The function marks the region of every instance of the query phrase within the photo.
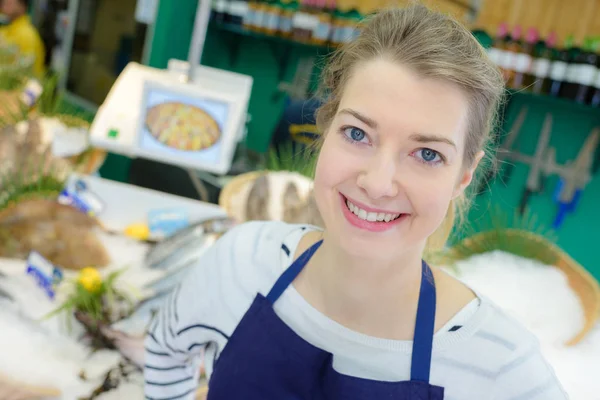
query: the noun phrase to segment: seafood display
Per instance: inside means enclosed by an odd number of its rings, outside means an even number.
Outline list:
[[[36,251],[54,264],[69,269],[79,269],[89,266],[104,267],[111,261],[103,245],[96,236],[94,230],[99,228],[98,222],[93,218],[69,206],[63,205],[55,201],[44,199],[34,199],[22,201],[0,212],[0,257],[26,259],[32,251]]]
[[[154,106],[149,109],[146,118],[146,126],[153,137],[163,144],[179,150],[190,151],[198,151],[211,147],[219,140],[221,133],[220,127],[213,117],[209,115],[206,111],[194,106],[182,103],[172,102],[166,102]]]

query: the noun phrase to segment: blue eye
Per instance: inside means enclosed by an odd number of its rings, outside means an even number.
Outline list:
[[[343,133],[346,138],[350,140],[355,142],[359,142],[363,141],[366,137],[366,135],[364,131],[358,128],[354,127],[345,127],[347,128],[343,128]]]
[[[431,149],[424,148],[412,153],[417,156],[417,159],[421,162],[431,165],[435,165],[439,164],[444,161],[444,158],[437,152]]]
[[[422,150],[421,151],[421,155],[424,161],[430,162],[434,161],[438,154],[434,151],[429,149],[424,149]]]

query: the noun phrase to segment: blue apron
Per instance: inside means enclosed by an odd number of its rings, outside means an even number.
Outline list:
[[[333,369],[333,355],[310,344],[297,334],[276,315],[273,305],[301,271],[321,244],[321,240],[309,248],[281,275],[266,297],[259,293],[235,330],[217,361],[209,383],[208,400],[337,400],[363,400],[382,399],[405,400],[443,400],[444,388],[430,385],[429,380],[434,329],[436,294],[434,279],[430,269],[424,261],[422,265],[422,277],[412,352],[411,371],[411,381],[388,382],[365,379],[343,375]]]

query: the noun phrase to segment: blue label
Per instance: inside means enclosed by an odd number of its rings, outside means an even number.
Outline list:
[[[148,225],[149,229],[153,235],[164,236],[170,236],[189,225],[187,211],[180,209],[160,209],[158,210],[151,210],[148,214]]]
[[[71,179],[59,195],[58,199],[59,203],[71,206],[87,214],[94,215],[98,215],[103,210],[104,205],[100,198],[88,189],[87,185],[83,180],[77,179]]]
[[[34,278],[39,287],[43,290],[50,299],[54,299],[56,294],[55,289],[63,279],[63,275],[62,271],[36,252],[32,252],[28,257],[26,269],[26,274]]]

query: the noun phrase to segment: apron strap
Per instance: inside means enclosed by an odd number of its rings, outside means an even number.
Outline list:
[[[295,279],[300,273],[322,243],[322,239],[314,244],[309,248],[284,271],[275,283],[268,294],[267,299],[271,304],[275,303],[287,288]]]
[[[434,278],[431,269],[423,260],[422,265],[422,276],[413,343],[411,366],[411,380],[429,383],[433,341],[436,307],[436,291]]]

